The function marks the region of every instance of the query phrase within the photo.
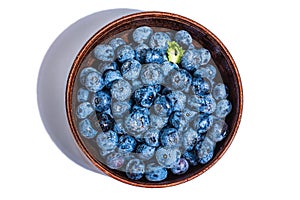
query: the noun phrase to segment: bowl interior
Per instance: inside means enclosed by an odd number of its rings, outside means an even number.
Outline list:
[[[228,51],[218,38],[203,26],[191,20],[184,17],[169,13],[155,12],[143,12],[126,16],[109,24],[97,32],[86,44],[79,53],[73,64],[68,80],[66,97],[67,111],[69,121],[71,129],[77,143],[84,153],[91,161],[94,165],[107,174],[123,182],[138,186],[149,187],[162,187],[174,185],[188,181],[198,176],[207,170],[219,160],[225,152],[231,143],[237,131],[240,122],[242,110],[242,90],[241,83],[238,71],[234,61]],[[132,30],[141,26],[157,27],[157,30],[171,29],[175,31],[184,30],[190,33],[194,41],[202,46],[210,51],[212,59],[219,71],[224,84],[228,87],[229,94],[227,98],[232,104],[232,110],[225,120],[228,126],[228,134],[225,139],[217,143],[213,158],[207,164],[190,167],[186,173],[179,176],[171,174],[164,181],[158,182],[149,182],[143,178],[135,181],[130,179],[121,171],[111,169],[100,162],[98,156],[98,148],[96,143],[80,136],[77,127],[78,121],[74,115],[77,106],[74,102],[75,89],[78,85],[76,78],[83,66],[94,66],[98,65],[94,57],[89,57],[91,52],[98,44],[108,40],[108,39],[125,31]],[[121,36],[125,41],[128,40],[128,35],[125,34]]]

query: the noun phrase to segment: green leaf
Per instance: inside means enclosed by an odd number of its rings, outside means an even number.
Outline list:
[[[183,55],[185,51],[182,48],[177,42],[173,41],[172,42],[168,42],[168,51],[167,49],[168,59],[169,61],[174,63],[178,63],[180,62]]]

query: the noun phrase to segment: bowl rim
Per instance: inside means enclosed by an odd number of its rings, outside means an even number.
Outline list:
[[[177,14],[159,11],[142,11],[136,13],[127,15],[120,18],[109,23],[105,26],[101,28],[89,39],[78,53],[71,67],[67,82],[65,96],[66,111],[68,120],[72,135],[77,145],[81,151],[95,167],[105,174],[117,180],[130,185],[148,188],[160,188],[178,185],[191,180],[199,176],[205,172],[221,159],[228,149],[234,139],[240,124],[242,115],[243,105],[243,92],[241,80],[239,72],[235,62],[225,45],[210,31],[202,25],[195,21],[183,16]],[[81,138],[80,137],[73,119],[73,114],[72,104],[73,94],[72,90],[74,85],[76,76],[84,58],[90,51],[92,46],[98,41],[102,34],[108,32],[114,25],[140,17],[147,18],[147,17],[154,18],[171,20],[177,23],[181,23],[185,22],[202,30],[205,34],[209,36],[221,47],[233,68],[232,68],[236,77],[236,83],[238,87],[239,94],[238,99],[238,105],[237,119],[232,131],[231,132],[231,136],[218,155],[213,158],[202,170],[181,180],[172,181],[172,180],[167,183],[151,182],[143,183],[139,182],[139,183],[125,179],[109,170],[102,164],[98,162],[85,146]]]

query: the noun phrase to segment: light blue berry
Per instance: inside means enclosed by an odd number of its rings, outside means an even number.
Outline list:
[[[169,73],[168,77],[169,76],[170,87],[175,90],[186,91],[188,91],[192,81],[192,75],[191,77],[190,73],[183,69],[178,69],[180,70],[173,70]]]
[[[120,63],[124,63],[125,61],[133,59],[135,56],[135,52],[131,46],[129,45],[121,45],[123,46],[119,46],[116,51],[117,55],[117,58]]]
[[[136,159],[136,158],[129,161],[126,166],[126,173],[127,177],[133,180],[138,180],[142,178],[145,172],[145,166],[144,162],[139,159]]]
[[[142,144],[138,145],[136,150],[137,156],[138,157],[143,160],[150,160],[154,155],[155,151],[155,147],[149,146],[145,144]]]
[[[210,53],[207,49],[203,48],[200,48],[198,51],[200,55],[201,59],[199,64],[201,65],[205,65],[209,62],[211,58],[211,54]]]
[[[158,163],[163,167],[167,168],[171,168],[179,161],[181,154],[180,150],[176,148],[171,148],[161,147],[157,149],[155,156]]]
[[[196,49],[190,49],[185,51],[181,59],[181,66],[188,71],[192,72],[196,70],[200,65],[201,61],[201,56],[198,50]]]
[[[103,91],[99,91],[97,92],[93,95],[92,102],[93,106],[97,112],[98,111],[101,112],[106,111],[110,109],[111,102],[111,98],[109,94]]]
[[[147,64],[143,66],[141,70],[140,77],[143,83],[148,85],[152,85],[159,84],[163,81],[163,72],[161,68],[158,64],[152,63],[151,64]]]
[[[89,119],[85,119],[81,121],[80,120],[78,127],[79,133],[86,138],[91,139],[89,138],[94,138],[96,136],[98,132],[93,128]]]
[[[89,102],[84,102],[78,105],[76,114],[79,119],[83,119],[89,116],[94,110],[92,106]]]
[[[193,111],[187,108],[186,108],[181,112],[183,112],[183,116],[188,123],[191,122],[198,112]]]
[[[167,123],[168,121],[168,117],[166,116],[167,117],[163,117],[153,114],[150,115],[151,127],[159,129],[163,128]]]
[[[149,181],[154,182],[162,181],[167,178],[168,173],[167,169],[166,169],[159,165],[155,163],[151,163],[146,166],[145,174],[145,178]]]
[[[135,110],[126,117],[125,122],[125,127],[130,133],[135,135],[143,133],[148,130],[150,123],[150,119],[148,114],[142,110]]]
[[[163,32],[157,32],[153,34],[150,39],[149,44],[149,45],[152,49],[157,47],[163,50],[167,50],[168,46],[168,42],[172,41],[171,40],[168,34],[167,34]]]
[[[133,80],[138,79],[142,67],[140,63],[136,60],[131,59],[133,60],[128,60],[122,64],[121,68],[121,72],[124,78],[128,80]]]
[[[86,77],[89,73],[94,72],[99,72],[94,68],[90,67],[86,67],[88,68],[85,68],[81,71],[80,76],[80,81],[82,85],[85,85],[86,79]]]
[[[227,133],[228,126],[224,120],[220,119],[215,119],[212,126],[207,133],[207,137],[209,137],[212,141],[217,142],[221,141],[222,140],[226,137]]]
[[[114,169],[120,169],[123,165],[125,161],[124,156],[120,153],[114,152],[110,154],[106,157],[106,164],[109,168]]]
[[[212,115],[203,115],[199,114],[201,115],[196,116],[194,121],[193,124],[194,129],[197,130],[198,133],[204,133],[211,127],[213,123],[213,119],[214,119]]]
[[[190,129],[187,130],[183,135],[183,146],[185,150],[190,151],[194,148],[194,147],[200,140],[201,139],[199,134],[194,130],[190,128]]]
[[[176,33],[174,38],[175,40],[182,48],[187,49],[192,43],[192,38],[190,34],[186,31],[185,30],[181,30],[177,32]]]
[[[212,114],[216,109],[216,103],[211,94],[203,96],[193,95],[188,99],[188,105],[190,109],[197,112],[201,112],[205,114]]]
[[[116,102],[112,102],[111,107],[112,113],[114,117],[118,118],[122,118],[126,115],[127,115],[130,109],[130,105],[131,106],[129,102],[125,101],[114,101]]]
[[[110,151],[108,150],[112,150],[116,148],[118,143],[118,136],[114,131],[110,130],[106,132],[103,132],[99,133],[96,139],[97,145],[98,145],[100,149]]]
[[[215,85],[213,89],[213,93],[212,91],[213,96],[217,101],[222,99],[226,99],[228,95],[227,89],[228,91],[228,89],[225,84],[221,83],[219,83]]]
[[[217,103],[215,111],[215,115],[220,118],[224,118],[230,113],[232,109],[232,105],[229,100],[225,99],[221,100]]]
[[[146,144],[153,147],[158,147],[160,143],[159,140],[160,135],[160,131],[156,128],[151,128],[149,129],[145,132],[144,137],[143,135]]]
[[[113,47],[107,44],[100,44],[96,46],[94,50],[94,56],[98,59],[102,61],[113,61],[114,59],[114,51]]]
[[[172,107],[174,111],[183,111],[185,109],[186,101],[187,97],[186,96],[183,92],[179,91],[173,91],[166,95],[166,96],[170,102]]]
[[[179,68],[177,64],[176,63],[168,62],[170,61],[166,61],[162,63],[161,68],[163,72],[163,75],[166,76],[167,76],[170,71],[174,70],[178,70]]]
[[[185,119],[182,115],[182,112],[178,111],[176,111],[172,113],[169,118],[169,124],[173,126],[175,128],[180,132],[185,131],[187,129],[188,125],[187,121]]]
[[[199,163],[204,164],[206,164],[208,162],[213,158],[215,146],[216,145],[215,142],[211,141],[208,137],[205,137],[205,138],[201,144],[199,149],[197,150],[197,154],[199,161]]]
[[[114,82],[113,83],[110,90],[112,98],[119,101],[123,101],[130,97],[131,93],[131,86],[126,80],[120,79]]]
[[[116,38],[112,39],[109,43],[109,44],[114,50],[116,50],[119,46],[124,45],[127,43],[121,38]]]
[[[79,102],[83,102],[88,101],[89,95],[89,91],[85,89],[81,88],[79,88],[77,92],[77,101]]]
[[[186,173],[189,167],[189,165],[188,161],[184,158],[180,158],[178,162],[171,168],[171,170],[173,174],[180,175]]]
[[[162,96],[157,97],[155,101],[154,100],[154,105],[152,107],[153,111],[154,109],[155,114],[161,116],[161,117],[165,117],[170,115],[172,111],[172,107],[169,101],[166,97],[167,96],[162,95]]]
[[[88,90],[92,92],[96,92],[102,89],[105,85],[103,78],[102,80],[102,75],[98,72],[91,72],[86,76],[85,81],[85,86]]]
[[[152,28],[151,28],[147,26],[143,26],[136,28],[133,32],[132,37],[134,41],[135,42],[140,44],[143,43],[147,43],[149,41],[150,37],[153,33],[153,32]]]

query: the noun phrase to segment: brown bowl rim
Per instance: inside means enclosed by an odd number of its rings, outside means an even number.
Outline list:
[[[145,12],[140,12],[124,16],[108,24],[102,28],[89,39],[79,52],[76,57],[72,65],[67,81],[65,99],[66,97],[66,111],[69,125],[74,139],[76,143],[80,149],[93,165],[97,167],[100,171],[113,178],[117,180],[130,185],[148,188],[160,188],[173,186],[184,183],[193,179],[199,176],[205,172],[221,159],[231,144],[236,134],[239,127],[242,115],[243,105],[243,92],[241,80],[239,72],[235,62],[231,55],[223,43],[210,31],[202,25],[197,22],[183,16],[176,14],[167,12],[155,11],[147,11]],[[75,126],[72,113],[74,112],[72,108],[72,89],[74,85],[75,79],[77,72],[78,71],[74,69],[79,69],[84,56],[86,56],[90,49],[98,39],[102,33],[104,33],[110,30],[110,28],[117,24],[133,19],[138,17],[149,18],[155,18],[171,20],[178,23],[186,22],[200,29],[207,35],[217,42],[217,44],[221,47],[232,66],[234,73],[236,77],[236,83],[238,86],[239,95],[238,98],[238,110],[236,123],[231,132],[231,136],[218,155],[214,157],[212,161],[208,164],[200,171],[186,178],[181,180],[165,182],[161,184],[158,182],[136,183],[136,182],[127,180],[117,175],[111,171],[107,169],[92,156],[83,143]]]

